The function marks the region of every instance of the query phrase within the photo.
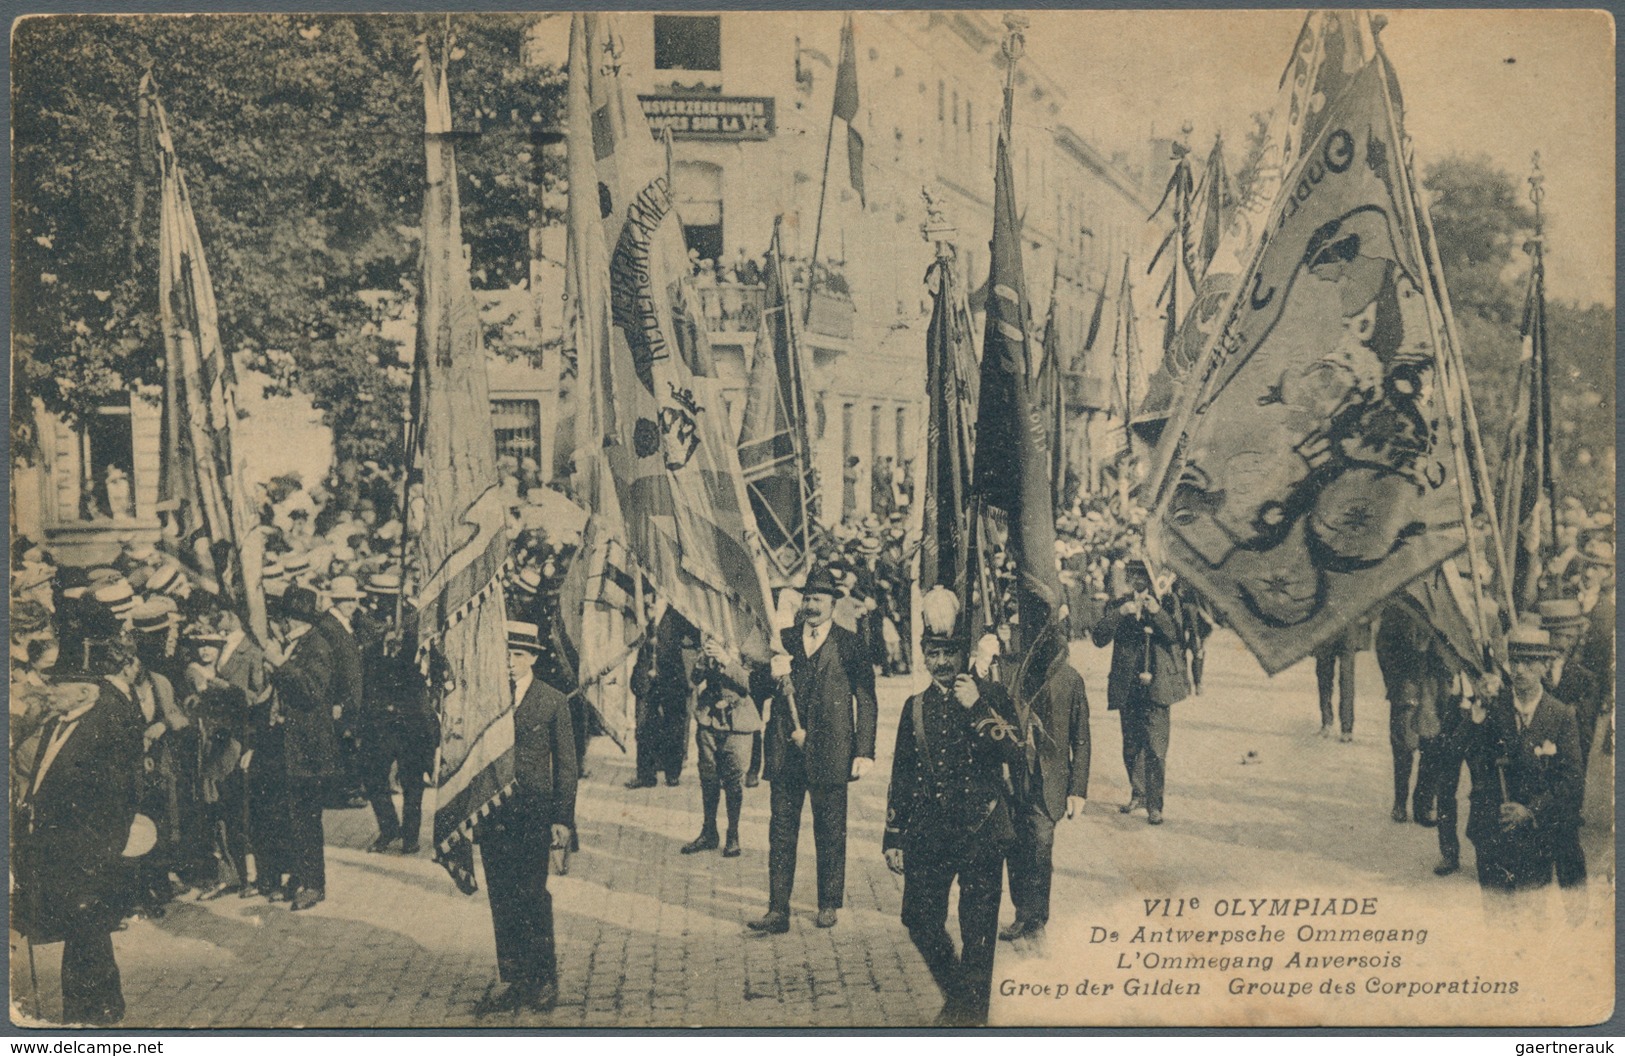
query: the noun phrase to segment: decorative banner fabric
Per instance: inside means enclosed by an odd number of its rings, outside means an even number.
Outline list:
[[[1182,459],[1150,526],[1153,551],[1196,586],[1239,634],[1270,674],[1284,669],[1377,608],[1392,594],[1465,547],[1450,420],[1435,377],[1435,343],[1441,320],[1418,251],[1409,177],[1380,59],[1368,64],[1324,113],[1319,134],[1283,186],[1264,249],[1248,272],[1200,379],[1198,397],[1178,439]]]

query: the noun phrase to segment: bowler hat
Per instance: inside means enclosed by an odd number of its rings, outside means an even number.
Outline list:
[[[319,616],[316,592],[307,587],[295,586],[288,588],[281,598],[278,608],[280,615],[309,622]]]
[[[838,599],[845,596],[845,592],[836,581],[831,571],[827,567],[816,570],[809,575],[802,591],[803,595],[820,594],[825,594]]]
[[[1549,629],[1584,624],[1588,619],[1581,609],[1578,599],[1572,598],[1553,598],[1539,602],[1538,607],[1541,625]]]

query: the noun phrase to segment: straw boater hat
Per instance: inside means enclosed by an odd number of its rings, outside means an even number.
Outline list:
[[[402,590],[402,581],[400,573],[386,571],[372,574],[368,578],[363,588],[366,593],[374,595],[394,596],[400,594]]]
[[[1555,598],[1541,601],[1538,606],[1541,625],[1547,629],[1583,625],[1589,621],[1583,612],[1578,599],[1570,598]]]
[[[826,594],[837,599],[845,597],[845,591],[840,587],[831,571],[827,568],[822,568],[810,573],[802,590],[803,595],[820,594]]]
[[[282,566],[288,580],[292,583],[296,583],[311,570],[311,562],[308,556],[302,553],[290,553],[282,560]]]
[[[11,581],[11,590],[13,594],[21,594],[50,582],[56,574],[55,566],[42,562],[25,562],[21,568],[13,573]]]
[[[115,584],[125,580],[124,572],[110,566],[98,566],[88,570],[86,574],[88,583],[94,588],[110,584]]]
[[[323,592],[331,599],[335,601],[350,600],[359,600],[365,597],[365,593],[361,589],[355,577],[348,575],[340,575],[333,578]]]
[[[960,603],[956,595],[946,587],[939,585],[926,592],[921,601],[921,615],[922,621],[921,646],[944,645],[962,649],[968,646],[968,634],[960,619]]]
[[[1551,644],[1549,633],[1534,622],[1521,621],[1509,633],[1507,641],[1508,658],[1515,660],[1522,658],[1548,660],[1556,655],[1557,651]]]
[[[540,631],[536,624],[524,621],[506,620],[507,643],[509,650],[521,650],[536,654],[541,654],[545,650],[540,638]]]
[[[188,625],[183,633],[184,638],[193,645],[210,645],[221,646],[227,641],[228,635],[212,620],[202,619]]]
[[[127,617],[136,606],[137,600],[130,585],[121,578],[118,582],[110,583],[95,587],[92,592],[94,600],[105,607],[115,615],[121,618]]]
[[[160,595],[148,598],[133,608],[130,615],[134,630],[146,633],[164,633],[181,622],[175,601],[167,596]]]
[[[1583,563],[1590,565],[1605,566],[1611,568],[1615,566],[1615,551],[1613,546],[1603,539],[1595,539],[1589,542],[1580,556]]]
[[[173,564],[166,564],[153,571],[148,577],[145,585],[148,592],[158,592],[167,593],[179,586],[183,576],[180,566]]]
[[[510,585],[515,593],[527,596],[533,597],[539,592],[541,585],[541,576],[539,571],[530,565],[519,571],[514,577]]]

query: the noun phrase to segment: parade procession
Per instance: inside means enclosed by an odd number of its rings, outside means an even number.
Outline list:
[[[1598,13],[1317,11],[1303,12],[791,12],[27,17],[14,26],[10,772],[11,1018],[16,1027],[235,1028],[861,1027],[1590,1024],[1613,1009],[1615,580],[1612,44],[1586,81]],[[1608,113],[1551,116],[1518,94],[1561,55]],[[1573,173],[1597,163],[1603,216]]]

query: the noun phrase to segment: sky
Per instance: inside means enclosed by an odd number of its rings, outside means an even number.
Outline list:
[[[1597,11],[1423,11],[1391,10],[1382,38],[1404,92],[1407,125],[1421,166],[1450,153],[1483,154],[1525,183],[1532,152],[1540,151],[1546,191],[1549,296],[1582,302],[1614,303],[1615,156],[1614,25],[1608,13]],[[1237,165],[1252,111],[1268,110],[1303,17],[1301,11],[1044,11],[1031,13],[1027,54],[1066,90],[1070,99],[1061,119],[1108,153],[1118,149],[1143,160],[1147,135],[1175,133],[1186,121],[1194,127],[1189,140],[1201,157],[1217,131],[1225,135],[1230,162]]]

